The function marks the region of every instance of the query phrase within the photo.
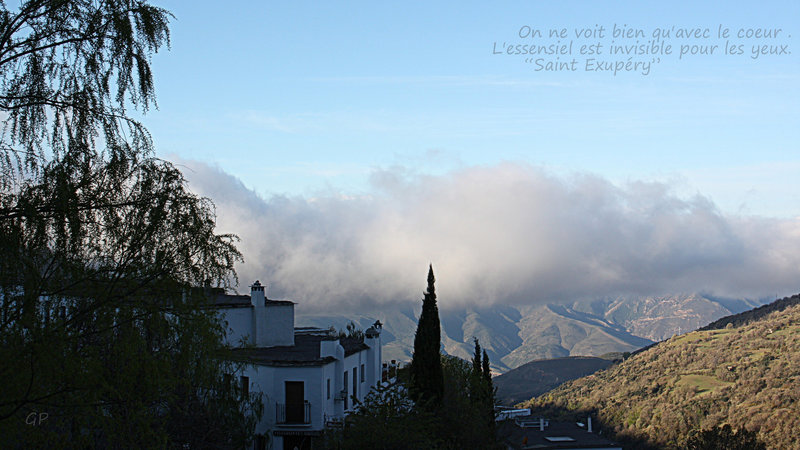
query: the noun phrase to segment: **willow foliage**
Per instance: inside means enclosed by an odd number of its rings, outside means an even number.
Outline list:
[[[235,236],[216,234],[213,203],[190,192],[179,169],[153,156],[153,142],[143,125],[128,116],[129,107],[145,111],[155,104],[150,55],[169,44],[169,12],[138,0],[31,0],[12,12],[0,1],[0,214],[0,403],[0,446],[155,447],[191,446],[242,447],[261,412],[260,402],[254,397],[241,400],[235,386],[222,374],[236,370],[225,358],[222,327],[211,310],[203,308],[204,294],[191,286],[227,286],[236,281],[233,264],[242,257],[235,246]]]

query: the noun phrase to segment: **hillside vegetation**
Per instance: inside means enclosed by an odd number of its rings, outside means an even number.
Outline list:
[[[699,430],[729,424],[735,429],[744,429],[755,432],[768,448],[800,448],[800,305],[789,307],[737,328],[732,323],[723,329],[698,331],[674,337],[601,372],[569,382],[542,396],[526,403],[530,406],[570,414],[594,411],[607,429],[611,428],[620,440],[642,442],[661,448],[682,448],[688,437]]]
[[[724,328],[729,324],[735,326],[739,326],[747,324],[763,318],[772,313],[778,311],[782,311],[792,306],[800,304],[800,294],[778,300],[773,302],[741,313],[723,317],[699,329],[702,330],[711,330]]]

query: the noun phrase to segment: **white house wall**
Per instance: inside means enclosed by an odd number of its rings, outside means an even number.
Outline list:
[[[351,411],[355,408],[352,399],[354,395],[357,398],[359,402],[363,401],[365,394],[365,389],[367,386],[364,380],[361,379],[361,364],[366,364],[365,352],[362,351],[346,357],[344,361],[344,368],[349,373],[347,390],[348,402],[348,411]],[[353,390],[353,369],[355,369],[356,377],[357,381],[355,385],[357,389],[355,393]]]
[[[326,391],[327,414],[333,417],[342,417],[344,414],[343,406],[345,402],[336,399],[344,388],[343,382],[344,362],[344,348],[340,345],[338,340],[323,340],[320,344],[320,358],[331,357],[335,358],[335,362],[325,365],[323,369],[324,372],[323,377],[325,380],[327,392],[327,379],[331,378],[331,392],[330,399],[327,398],[327,393]]]
[[[261,347],[284,346],[289,346],[294,345],[294,305],[290,304],[269,304],[258,325],[258,339],[257,346]]]
[[[226,344],[236,347],[241,345],[244,338],[244,342],[251,343],[253,338],[252,331],[252,316],[253,312],[252,308],[245,307],[243,308],[227,308],[220,311],[221,320],[227,322],[226,331]]]
[[[337,417],[342,417],[344,413],[343,406],[343,402],[336,400],[337,394],[341,391],[342,387],[341,379],[342,379],[341,369],[337,370],[337,367],[341,367],[341,361],[336,361],[322,367],[322,394],[321,398],[324,404],[323,411],[323,420],[326,416],[330,418]],[[331,385],[330,396],[327,395],[327,380],[330,380]]]
[[[310,425],[302,428],[292,427],[292,429],[313,430],[323,430],[326,417],[341,416],[341,410],[337,415],[334,388],[336,376],[336,364],[333,362],[322,366],[294,367],[274,367],[254,365],[246,365],[241,374],[249,378],[249,388],[251,393],[260,393],[264,408],[262,419],[256,427],[255,434],[267,434],[281,428],[277,421],[277,404],[285,404],[285,382],[290,381],[304,382],[304,400],[310,403]],[[282,448],[282,437],[274,436],[273,448]],[[330,377],[332,386],[330,399],[327,398],[327,381]]]
[[[377,337],[365,339],[365,344],[371,348],[366,352],[367,366],[367,386],[377,386],[382,380],[382,358],[381,339],[379,334]]]

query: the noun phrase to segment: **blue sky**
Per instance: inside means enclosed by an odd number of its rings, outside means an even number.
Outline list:
[[[522,162],[545,167],[556,173],[590,172],[620,183],[635,180],[667,180],[678,193],[707,195],[726,212],[785,217],[800,216],[800,168],[799,61],[796,49],[800,6],[797,2],[580,2],[576,1],[478,2],[345,2],[247,2],[221,7],[218,2],[158,2],[173,13],[172,50],[154,57],[159,108],[143,118],[156,139],[159,154],[213,163],[265,196],[280,194],[312,196],[322,191],[357,195],[371,191],[370,176],[377,169],[398,166],[417,173],[440,174],[459,168],[508,162]],[[606,26],[606,45],[614,24],[644,29],[647,40],[653,27],[708,27],[715,36],[719,23],[732,28],[782,28],[778,39],[738,39],[748,54],[741,56],[666,57],[648,73],[537,72],[523,57],[491,54],[502,42],[530,43],[518,36],[523,26],[544,30]],[[788,45],[792,55],[749,57],[752,44]]]
[[[237,233],[245,262],[236,266],[244,289],[257,278],[270,285],[270,295],[333,308],[405,300],[417,303],[429,262],[434,265],[443,304],[530,303],[623,295],[665,295],[697,292],[728,296],[759,298],[797,293],[800,276],[800,66],[797,39],[800,5],[797,1],[765,2],[530,1],[526,2],[256,2],[222,6],[217,2],[162,2],[173,13],[172,50],[153,57],[159,108],[144,116],[160,155],[183,166],[191,189],[216,202],[219,231]],[[611,36],[615,26],[644,30],[638,44],[647,44],[655,28],[669,29],[674,54],[632,56],[636,71],[587,73],[580,45],[604,44],[600,61],[628,60],[608,53],[610,44],[636,44],[636,40]],[[558,56],[557,64],[576,58],[575,71],[536,70],[556,55],[496,55],[497,48],[553,44],[573,44],[576,54]],[[678,57],[681,45],[718,45],[715,55]],[[737,38],[740,29],[780,29],[776,39]],[[575,40],[575,28],[605,27],[604,38]],[[680,39],[677,32],[709,29],[709,38]],[[751,57],[753,45],[787,53]],[[742,47],[743,55],[722,54],[727,43]],[[564,29],[568,37],[549,39],[549,29]],[[524,37],[528,29],[543,29],[543,39]],[[728,39],[717,38],[719,25],[731,29]]]

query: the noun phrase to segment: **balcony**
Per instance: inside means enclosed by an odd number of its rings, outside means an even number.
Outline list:
[[[304,426],[310,426],[311,422],[310,413],[311,404],[307,401],[302,402],[288,403],[276,403],[276,423],[279,425]]]

